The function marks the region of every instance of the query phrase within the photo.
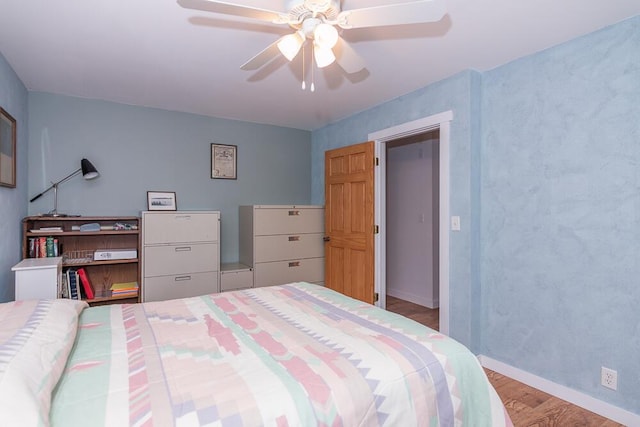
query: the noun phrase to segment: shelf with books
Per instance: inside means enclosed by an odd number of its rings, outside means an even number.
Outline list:
[[[137,295],[113,296],[110,289],[113,283],[140,282],[140,219],[136,217],[60,217],[56,218],[40,216],[23,218],[23,259],[35,257],[35,241],[42,247],[41,239],[45,242],[44,254],[48,256],[47,247],[47,238],[51,243],[51,252],[63,257],[62,264],[65,279],[69,271],[73,273],[83,270],[87,280],[91,285],[94,298],[88,298],[87,292],[80,286],[80,294],[91,306],[113,302],[136,302],[140,300]],[[116,253],[127,252],[128,259],[95,259],[101,252]],[[40,249],[36,255],[41,255]]]

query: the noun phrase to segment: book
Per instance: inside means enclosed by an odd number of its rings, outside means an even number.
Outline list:
[[[53,237],[49,236],[48,238],[47,236],[45,242],[46,246],[46,256],[48,257],[52,257],[54,256],[53,241]]]
[[[45,257],[46,257],[46,237],[41,237],[39,238],[38,239],[38,257],[42,258]]]
[[[137,296],[139,288],[138,287],[138,283],[134,281],[135,282],[116,283],[112,284],[110,288],[112,296]]]
[[[59,286],[59,291],[58,297],[61,298],[69,298],[69,290],[68,285],[67,274],[63,274],[60,281]]]
[[[78,285],[78,280],[77,271],[72,269],[67,269],[67,277],[69,285],[69,294],[71,299],[80,300],[80,295]]]
[[[80,267],[77,271],[83,289],[87,299],[94,299],[94,294],[93,289],[85,269]]]
[[[35,237],[34,239],[33,237],[28,239],[29,245],[29,250],[28,248],[29,254],[29,258],[37,258],[36,254]]]

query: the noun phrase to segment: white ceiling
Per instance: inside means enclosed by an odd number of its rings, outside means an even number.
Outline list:
[[[240,66],[278,38],[290,31],[288,27],[243,18],[184,9],[173,0],[13,0],[0,2],[0,51],[30,91],[40,91],[289,127],[313,130],[468,69],[484,71],[636,15],[640,14],[640,0],[445,0],[448,12],[439,23],[345,30],[341,35],[365,60],[367,67],[363,72],[349,75],[335,64],[321,70],[315,69],[315,92],[301,90],[302,72],[300,55],[291,63],[280,57],[256,72],[241,71]],[[286,11],[284,0],[226,0],[274,11]],[[408,1],[404,0],[343,0],[342,10]],[[311,77],[307,66],[307,89]]]

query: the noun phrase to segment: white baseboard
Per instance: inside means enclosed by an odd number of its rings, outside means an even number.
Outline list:
[[[480,354],[478,357],[482,366],[552,395],[619,423],[628,426],[640,426],[640,415],[631,412],[605,402],[583,393],[527,372],[491,358]]]
[[[414,294],[410,292],[405,292],[400,290],[387,288],[387,295],[407,301],[432,309],[439,308],[439,302],[437,299],[433,300],[423,296]]]

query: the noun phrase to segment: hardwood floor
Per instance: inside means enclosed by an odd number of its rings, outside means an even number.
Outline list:
[[[624,426],[536,389],[493,371],[485,369],[486,374],[502,400],[508,412],[515,427],[575,427],[579,426],[592,427],[624,427]],[[439,310],[427,308],[410,302],[387,296],[387,310],[400,314],[436,330],[439,328]]]

